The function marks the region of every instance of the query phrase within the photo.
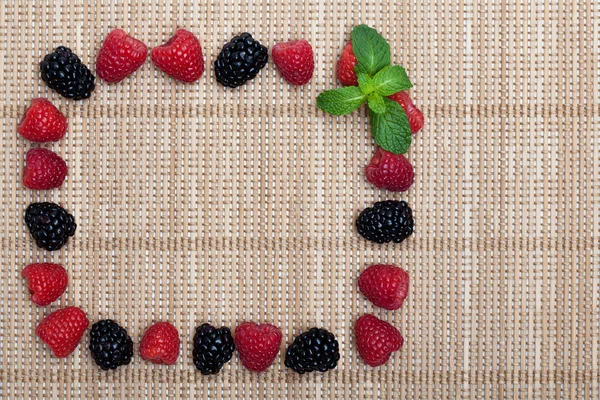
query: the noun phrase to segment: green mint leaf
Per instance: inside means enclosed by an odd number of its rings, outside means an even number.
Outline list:
[[[367,95],[373,92],[375,89],[372,78],[367,75],[368,74],[363,73],[359,73],[357,77],[358,85],[361,90],[363,94]]]
[[[372,79],[375,90],[378,93],[382,96],[389,96],[400,91],[408,90],[413,86],[409,79],[404,68],[400,66],[394,66],[388,66],[379,71]]]
[[[397,103],[389,99],[383,98],[386,110],[383,114],[378,114],[371,110],[369,112],[371,127],[371,131],[376,143],[385,150],[397,154],[403,154],[407,152],[411,144],[412,136],[408,119],[402,107]]]
[[[323,92],[317,97],[317,107],[328,113],[338,116],[350,113],[357,109],[364,101],[366,99],[366,95],[362,93],[359,87],[353,86],[349,86]]]
[[[390,47],[386,40],[374,29],[364,25],[357,25],[352,32],[352,45],[353,51],[357,59],[357,64],[355,68],[357,74],[361,72],[373,76],[383,68],[391,64]]]
[[[380,114],[384,113],[386,110],[386,106],[384,102],[383,97],[379,94],[375,92],[372,92],[367,99],[369,108],[375,113]]]

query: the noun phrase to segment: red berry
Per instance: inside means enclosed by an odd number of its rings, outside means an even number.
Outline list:
[[[151,58],[155,65],[164,72],[174,78],[187,83],[193,82],[199,79],[204,71],[204,63],[201,45],[197,37],[192,33],[184,29],[178,29],[173,37],[166,43],[151,50]]]
[[[46,263],[35,263],[27,266],[22,270],[22,275],[28,282],[28,289],[31,294],[31,299],[37,306],[46,306],[58,299],[65,292],[68,282],[68,278],[66,270],[60,264]]]
[[[253,322],[244,322],[236,328],[234,340],[237,351],[238,350],[241,362],[247,369],[257,372],[265,371],[274,361],[279,351],[282,339],[282,334],[279,328],[270,324],[257,324]]]
[[[414,170],[408,159],[403,154],[394,154],[384,150],[379,147],[370,162],[365,168],[365,174],[368,181],[379,188],[395,192],[403,192],[409,189],[414,182]]]
[[[175,363],[179,355],[180,347],[180,340],[178,331],[173,325],[167,322],[158,322],[147,329],[141,340],[139,349],[141,358],[152,362],[156,364],[162,364],[171,365]]]
[[[337,78],[342,85],[349,86],[358,86],[357,75],[354,69],[357,63],[357,60],[353,52],[352,47],[352,43],[348,42],[344,48],[340,58],[337,63]]]
[[[59,140],[64,137],[67,129],[67,119],[51,102],[44,98],[37,98],[32,100],[30,107],[26,111],[19,124],[17,130],[25,139],[35,142],[54,142]]]
[[[309,82],[312,77],[314,69],[314,55],[311,45],[305,40],[296,40],[291,42],[281,43],[277,43],[272,50],[272,59],[278,69],[288,83],[295,85],[303,85]]]
[[[76,348],[89,324],[89,322],[84,311],[76,307],[68,307],[66,308],[57,310],[49,315],[41,321],[36,330],[36,335],[49,346],[56,357],[63,358],[71,354]]]
[[[396,310],[401,307],[408,294],[409,288],[409,276],[407,272],[401,268],[393,265],[376,264],[369,267],[362,272],[358,279],[358,285],[361,293],[376,306],[384,308],[388,310]]]
[[[142,66],[147,57],[148,49],[146,45],[141,41],[130,36],[121,29],[114,29],[106,37],[97,57],[96,64],[96,72],[98,76],[107,82],[119,82]]]
[[[409,93],[406,91],[401,91],[389,96],[390,99],[396,101],[404,110],[408,118],[410,125],[412,134],[416,134],[418,132],[423,128],[424,124],[424,117],[422,113],[414,104],[411,98]]]
[[[68,172],[68,168],[64,160],[57,154],[47,149],[41,148],[31,148],[26,155],[26,165],[23,172],[23,184],[30,189],[39,190],[45,190],[57,188],[61,186]]]
[[[370,314],[366,314],[359,318],[355,323],[354,330],[358,352],[363,361],[370,366],[375,367],[385,364],[389,359],[392,353],[401,349],[404,343],[404,339],[397,328],[386,322]]]

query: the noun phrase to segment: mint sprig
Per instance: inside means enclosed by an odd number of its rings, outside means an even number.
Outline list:
[[[375,91],[375,86],[373,82],[373,79],[368,75],[364,73],[358,73],[357,76],[358,86],[364,94],[368,95],[374,91]]]
[[[364,102],[367,97],[360,89],[360,87],[352,86],[340,88],[323,92],[317,97],[317,106],[324,111],[337,116],[345,115],[354,111]]]
[[[386,40],[374,29],[364,25],[357,25],[352,32],[352,48],[357,60],[355,71],[357,75],[358,86],[349,86],[323,92],[317,98],[317,106],[324,111],[337,116],[348,114],[359,108],[362,103],[367,102],[371,127],[371,132],[377,144],[385,150],[398,154],[406,153],[410,146],[412,138],[409,121],[402,107],[397,103],[387,98],[395,93],[410,89],[412,85],[403,66],[391,66],[390,47]]]
[[[387,66],[380,70],[372,79],[372,84],[374,88],[374,91],[383,96],[389,96],[400,91],[408,90],[413,86],[409,79],[404,68],[403,67],[394,65],[395,66]]]
[[[384,149],[395,154],[405,154],[408,150],[411,144],[412,136],[408,119],[402,107],[394,101],[384,98],[385,108],[385,113],[378,113],[373,110],[369,111],[369,115],[371,126],[371,130],[377,144]]]
[[[369,108],[369,109],[375,113],[380,114],[385,113],[386,109],[386,105],[385,104],[384,99],[379,93],[375,92],[374,92],[369,95],[367,100]]]
[[[352,32],[352,48],[357,61],[355,69],[357,73],[365,73],[372,77],[383,68],[391,63],[390,47],[386,40],[374,29],[364,25],[357,25]]]

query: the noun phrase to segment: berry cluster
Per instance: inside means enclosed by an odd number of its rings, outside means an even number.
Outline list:
[[[217,328],[207,323],[197,326],[193,339],[193,364],[203,375],[217,374],[237,350],[242,364],[251,371],[264,371],[273,363],[280,350],[283,334],[275,325],[245,322],[236,327],[234,335],[228,327]],[[405,90],[394,92],[384,86],[390,82],[395,89],[408,85],[400,70],[389,69],[383,84],[377,81],[378,73],[372,77],[359,71],[369,71],[354,54],[351,42],[347,44],[338,63],[337,76],[342,84],[358,86],[375,114],[384,114],[386,106],[379,91],[401,107],[405,116],[405,123],[414,134],[423,127],[423,117]],[[255,78],[268,61],[268,50],[248,33],[241,33],[225,45],[214,62],[216,80],[224,86],[235,88]],[[39,65],[42,81],[67,99],[78,100],[89,98],[96,87],[94,75],[69,48],[61,46],[45,57]],[[150,50],[151,58],[156,67],[177,80],[188,83],[198,81],[204,72],[204,59],[199,39],[188,30],[180,29],[166,43]],[[411,209],[406,202],[390,200],[376,203],[362,212],[356,222],[358,232],[367,239],[379,243],[402,242],[413,233],[414,223]],[[336,367],[340,357],[338,341],[330,331],[315,327],[298,335],[288,347],[285,356],[285,366],[301,374],[316,371],[324,372]],[[121,81],[141,67],[148,56],[148,46],[119,29],[114,29],[106,38],[96,60],[96,74],[108,83]],[[77,225],[73,216],[58,204],[42,202],[29,204],[25,212],[25,223],[37,245],[49,251],[61,249],[75,233]],[[76,349],[89,324],[86,313],[77,307],[70,306],[51,313],[40,322],[36,330],[37,336],[48,345],[56,357],[66,357]],[[133,341],[125,329],[112,319],[102,319],[93,324],[90,333],[89,349],[96,364],[104,371],[131,363],[134,351]],[[359,290],[377,306],[392,310],[400,308],[408,294],[409,278],[405,271],[393,265],[373,265],[361,273],[358,282]],[[354,328],[358,353],[369,366],[383,365],[393,352],[401,349],[404,340],[399,331],[388,323],[368,314],[357,319]],[[18,132],[33,143],[55,142],[63,138],[67,130],[67,118],[45,98],[33,99],[18,126]],[[58,154],[43,148],[32,148],[27,152],[22,184],[31,189],[46,190],[61,187],[68,170],[66,163]],[[392,191],[407,191],[414,181],[414,170],[404,156],[379,148],[366,170],[367,179],[378,187]],[[314,69],[314,57],[311,45],[304,39],[274,45],[271,54],[273,61],[285,80],[294,85],[303,85],[311,80]],[[47,306],[59,298],[67,288],[68,276],[64,266],[50,263],[35,263],[23,268],[22,275],[27,281],[32,301],[39,306]],[[139,357],[157,364],[173,365],[179,357],[180,341],[178,330],[168,322],[158,322],[147,328],[139,344]],[[332,103],[331,99],[346,100],[334,96],[329,99],[320,96],[319,103],[338,115],[360,104],[342,105]],[[387,134],[378,122],[381,136]],[[363,39],[352,36],[356,44]]]
[[[268,49],[253,38],[251,34],[244,32],[225,44],[214,63],[215,72],[217,81],[225,86],[235,88],[254,78],[268,62]],[[71,49],[61,46],[46,56],[40,64],[41,75],[44,82],[50,87],[66,98],[77,100],[88,99],[95,88],[95,78],[87,67]],[[155,66],[170,76],[182,82],[189,83],[199,80],[205,69],[202,47],[198,38],[192,32],[179,28],[174,35],[165,43],[152,49],[150,53],[151,59]],[[148,47],[141,41],[129,35],[121,29],[115,29],[106,37],[97,57],[96,72],[99,77],[109,83],[115,83],[124,79],[142,66],[148,56]],[[311,45],[305,39],[276,44],[272,50],[273,60],[277,68],[288,82],[295,85],[302,85],[308,83],[312,77],[314,68],[314,57]]]
[[[413,135],[420,131],[424,124],[423,114],[414,104],[407,90],[412,86],[403,67],[391,65],[390,46],[375,30],[364,25],[359,25],[352,31],[352,41],[346,44],[337,63],[337,79],[346,87],[321,93],[317,100],[318,107],[334,115],[344,115],[356,110],[364,101],[368,104],[372,135],[379,146],[365,170],[366,179],[378,188],[394,192],[406,192],[414,182],[414,170],[408,159],[404,155],[409,149]],[[357,232],[366,239],[381,244],[391,242],[400,243],[413,234],[414,222],[412,210],[405,201],[388,200],[378,202],[362,211],[356,221]],[[386,363],[392,352],[399,350],[405,341],[396,327],[372,315],[366,313],[355,322],[354,330],[358,352],[366,364],[375,367]],[[390,310],[400,309],[408,293],[409,279],[407,272],[397,266],[378,264],[369,267],[361,273],[358,282],[359,289],[374,305]],[[353,43],[359,52],[354,54]]]
[[[244,322],[235,329],[235,339],[227,327],[216,328],[206,322],[197,328],[193,340],[193,363],[202,374],[217,374],[231,358],[237,348],[242,364],[250,370],[258,372],[266,370],[274,361],[279,352],[283,336],[281,330],[274,325]],[[254,78],[268,61],[268,50],[248,33],[241,33],[224,46],[214,63],[217,82],[225,86],[235,88]],[[49,87],[68,99],[79,100],[89,98],[95,87],[95,78],[87,67],[71,49],[62,46],[46,56],[40,64],[41,78]],[[204,73],[204,61],[201,46],[197,36],[180,28],[170,40],[150,52],[153,63],[162,71],[180,81],[188,83],[197,81]],[[105,39],[96,61],[96,74],[108,83],[120,82],[141,67],[147,58],[148,48],[144,43],[130,36],[120,29],[114,29]],[[333,334],[323,329],[313,328],[297,337],[286,352],[285,365],[299,373],[314,371],[324,371],[335,368],[340,357],[338,343]],[[25,222],[37,245],[49,251],[57,250],[64,246],[77,228],[74,217],[58,204],[44,202],[30,204],[25,213]],[[67,357],[75,350],[89,324],[86,313],[77,307],[70,306],[51,313],[40,322],[36,330],[37,336],[48,345],[57,358]],[[111,370],[130,363],[134,352],[133,340],[125,329],[112,319],[103,319],[93,324],[90,333],[89,349],[96,364],[103,370]],[[18,132],[28,140],[36,142],[54,142],[64,137],[67,129],[67,118],[45,98],[33,99],[18,127]],[[27,153],[23,179],[24,186],[32,189],[45,190],[61,187],[67,173],[67,165],[61,157],[47,149],[33,148]],[[290,84],[303,85],[311,80],[314,68],[314,58],[311,45],[305,39],[275,45],[272,50],[273,61],[282,75]],[[67,288],[68,278],[65,268],[58,264],[38,263],[23,268],[22,275],[27,280],[32,301],[39,306],[46,306],[58,299]],[[141,358],[157,364],[174,365],[180,353],[180,340],[178,330],[169,322],[157,322],[148,328],[140,341],[139,352]]]
[[[204,323],[196,328],[193,340],[192,356],[195,367],[204,375],[218,374],[225,364],[230,361],[236,348],[243,367],[254,372],[261,372],[266,370],[272,365],[280,350],[282,339],[282,331],[272,324],[259,324],[252,322],[244,322],[235,329],[235,337],[227,327],[216,328],[208,323]],[[301,374],[314,371],[324,372],[335,368],[340,358],[339,345],[334,335],[325,329],[313,328],[296,337],[287,349],[285,356],[285,366]],[[47,344],[55,356],[59,358],[67,357],[76,349],[89,324],[86,313],[77,307],[66,307],[50,314],[40,322],[36,330],[36,335]],[[102,370],[113,370],[132,362],[134,350],[133,341],[126,330],[112,319],[103,319],[93,324],[90,333],[89,349],[93,360]],[[172,365],[176,363],[180,353],[180,339],[178,330],[169,322],[157,322],[146,330],[139,343],[139,354],[142,359],[157,364]],[[66,274],[61,266],[50,264],[43,266],[46,270],[31,272],[40,266],[39,264],[26,267],[27,275],[31,285],[42,280],[48,285],[58,285],[62,275],[66,287]],[[43,297],[38,294],[35,298],[37,304],[47,304],[51,298],[60,296],[61,291],[52,293],[48,290]],[[39,274],[37,278],[32,279],[32,275]],[[58,270],[52,272],[51,267]]]
[[[59,46],[38,64],[42,80],[52,89],[67,99],[80,100],[89,98],[96,87],[95,78],[91,71],[70,48]],[[224,46],[214,63],[217,82],[225,86],[235,88],[254,78],[268,61],[268,50],[248,33],[241,33]],[[179,81],[190,83],[199,80],[205,69],[202,49],[199,39],[192,33],[184,29],[179,29],[166,43],[150,50],[151,58],[156,67]],[[149,48],[141,41],[132,37],[121,29],[114,29],[105,39],[96,59],[96,74],[107,83],[119,82],[140,68],[146,60]],[[46,98],[35,98],[26,111],[16,130],[25,138],[36,143],[55,142],[63,138],[67,130],[67,118]],[[22,181],[26,187],[36,190],[46,190],[61,187],[68,170],[66,162],[57,154],[45,148],[33,148],[28,151]],[[311,80],[314,69],[314,57],[311,45],[305,39],[277,44],[272,49],[273,60],[277,68],[288,82],[295,85],[304,85]]]

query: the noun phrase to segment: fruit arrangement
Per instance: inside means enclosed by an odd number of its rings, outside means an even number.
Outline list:
[[[334,115],[348,114],[367,102],[372,135],[379,147],[365,171],[366,179],[379,188],[404,193],[414,182],[414,169],[405,155],[411,143],[411,136],[423,128],[423,114],[415,106],[407,91],[412,85],[403,67],[391,65],[390,46],[374,29],[359,24],[352,32],[352,41],[345,46],[337,65],[337,78],[345,87],[320,93],[316,106]],[[268,323],[242,322],[233,332],[227,327],[217,328],[206,322],[198,326],[193,337],[192,361],[202,375],[218,374],[236,351],[243,366],[254,372],[264,372],[273,364],[281,349],[283,334],[278,327]],[[215,80],[225,87],[236,88],[255,78],[268,63],[269,49],[245,31],[225,44],[214,61]],[[90,98],[96,87],[96,77],[71,49],[61,46],[43,58],[39,65],[41,77],[48,87],[67,99],[82,100]],[[150,58],[157,68],[178,81],[190,84],[199,80],[205,71],[204,57],[200,40],[190,31],[179,28],[167,42],[150,50]],[[412,210],[405,201],[388,200],[378,202],[361,212],[356,221],[357,232],[368,240],[378,243],[400,243],[413,234],[414,224]],[[107,35],[97,56],[95,70],[98,77],[109,84],[118,83],[142,67],[148,57],[148,46],[120,29],[114,29]],[[335,369],[340,359],[340,346],[334,334],[323,328],[314,327],[296,336],[285,352],[285,366],[300,374]],[[74,236],[77,228],[74,216],[61,206],[50,202],[35,202],[25,209],[24,221],[37,246],[48,251],[60,250]],[[110,318],[93,322],[89,335],[89,351],[94,362],[103,370],[113,370],[131,363],[134,358],[134,343],[126,328]],[[68,306],[46,316],[37,326],[36,333],[57,358],[67,357],[76,349],[89,325],[87,314],[78,307]],[[362,272],[358,280],[359,291],[375,305],[390,310],[399,310],[408,295],[409,277],[404,269],[391,265],[376,264]],[[354,331],[358,353],[369,366],[382,366],[405,341],[396,327],[367,313],[356,321]],[[64,137],[68,128],[67,117],[46,98],[32,99],[17,128],[18,133],[27,140],[38,143],[57,142]],[[61,187],[68,173],[67,163],[57,153],[45,148],[32,148],[27,152],[22,181],[25,187],[34,190],[50,190]],[[312,79],[315,63],[312,47],[305,39],[274,44],[270,57],[283,78],[291,85],[305,85]],[[33,263],[23,269],[22,275],[27,281],[32,302],[42,308],[57,300],[67,289],[69,278],[64,266],[52,263]],[[179,358],[181,341],[177,327],[162,320],[148,327],[140,340],[139,354],[142,359],[157,364],[174,365]]]
[[[324,111],[336,116],[346,115],[353,112],[366,102],[372,135],[378,147],[370,162],[365,168],[366,180],[379,188],[393,192],[405,192],[414,184],[415,170],[405,156],[411,145],[413,138],[424,126],[424,115],[414,104],[408,91],[413,86],[403,66],[391,65],[391,52],[389,44],[376,30],[365,25],[357,25],[352,32],[352,39],[344,48],[337,64],[337,79],[344,87],[325,91],[317,97],[317,106]],[[380,244],[402,242],[412,235],[415,225],[412,211],[407,202],[395,200],[380,201],[360,212],[356,221],[357,232],[367,240]],[[366,364],[375,367],[386,363],[391,354],[403,347],[404,339],[396,327],[367,313],[357,320],[354,327],[355,340],[359,355]],[[363,271],[358,280],[359,289],[374,305],[390,310],[400,309],[407,296],[409,287],[409,274],[398,266],[375,264]]]

